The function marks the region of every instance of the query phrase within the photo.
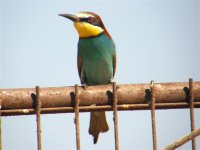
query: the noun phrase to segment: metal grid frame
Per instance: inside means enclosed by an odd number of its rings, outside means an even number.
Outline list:
[[[149,91],[145,91],[149,97],[150,101],[146,104],[128,104],[122,105],[118,104],[118,93],[117,95],[118,86],[115,81],[112,84],[112,90],[111,94],[112,100],[112,105],[107,106],[101,105],[103,106],[88,107],[90,106],[80,106],[79,102],[81,94],[80,87],[76,84],[74,87],[74,92],[75,93],[71,94],[73,99],[74,96],[74,108],[69,107],[47,108],[42,108],[42,104],[40,96],[41,96],[40,91],[41,91],[39,86],[35,86],[35,95],[33,92],[31,95],[32,98],[36,100],[35,109],[21,109],[7,110],[2,109],[2,100],[0,96],[0,150],[2,150],[1,124],[1,115],[11,115],[32,114],[36,114],[37,132],[37,144],[38,150],[42,150],[41,131],[41,117],[40,119],[41,112],[46,113],[50,112],[51,113],[56,112],[54,113],[61,112],[75,112],[76,137],[76,144],[77,150],[81,150],[80,139],[79,116],[79,111],[81,110],[85,112],[94,111],[109,110],[113,110],[114,131],[115,137],[115,150],[119,150],[118,126],[118,110],[130,110],[151,109],[152,132],[153,146],[153,150],[157,150],[156,121],[156,116],[155,109],[170,108],[190,108],[190,113],[191,133],[182,138],[170,145],[164,148],[163,150],[172,150],[182,145],[192,139],[192,150],[196,150],[196,144],[195,137],[200,135],[200,128],[195,131],[194,111],[194,107],[199,108],[200,106],[200,101],[194,102],[195,97],[194,96],[194,88],[193,79],[189,79],[189,88],[185,89],[186,95],[186,102],[178,103],[166,103],[168,104],[162,103],[156,103],[156,93],[154,81],[151,81]],[[198,85],[200,86],[200,82]]]

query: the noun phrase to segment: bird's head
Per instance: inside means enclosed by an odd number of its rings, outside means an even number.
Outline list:
[[[61,16],[70,19],[72,21],[73,21],[75,27],[78,33],[80,38],[86,38],[93,37],[97,36],[102,33],[105,32],[105,33],[110,39],[110,36],[105,27],[101,19],[97,14],[90,12],[79,12],[79,13],[75,15],[67,14],[58,14]]]

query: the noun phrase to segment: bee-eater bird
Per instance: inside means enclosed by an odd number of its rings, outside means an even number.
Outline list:
[[[67,14],[59,14],[59,15],[69,19],[73,22],[76,29],[79,35],[78,49],[77,62],[78,71],[81,83],[87,86],[94,85],[100,85],[107,84],[111,83],[111,82],[114,77],[115,72],[116,68],[116,55],[115,46],[113,41],[110,35],[106,29],[101,19],[97,14],[90,12],[81,12],[75,15]],[[93,141],[95,145],[98,139],[99,133],[108,131],[109,127],[107,123],[106,118],[105,112],[91,112],[90,119],[89,134],[93,135],[94,140]]]

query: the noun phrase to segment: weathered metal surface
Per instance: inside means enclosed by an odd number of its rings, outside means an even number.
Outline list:
[[[35,113],[34,109],[36,105],[35,92],[35,88],[28,88],[24,89],[0,89],[0,97],[2,104],[2,116],[6,115],[31,114]],[[156,98],[155,108],[158,109],[181,108],[189,108],[188,102],[189,100],[189,90],[188,81],[183,83],[154,83]],[[74,86],[68,87],[58,87],[40,88],[40,100],[42,105],[41,109],[41,113],[54,113],[50,110],[55,108],[59,111],[56,112],[74,112],[73,108],[75,105],[75,95]],[[150,84],[125,84],[123,85],[118,85],[117,88],[118,106],[118,110],[142,110],[149,109],[150,93]],[[80,112],[85,111],[91,111],[96,110],[93,104],[97,106],[108,105],[102,108],[97,108],[100,110],[112,110],[109,105],[112,105],[112,85],[101,85],[99,86],[89,86],[85,88],[79,87],[79,93],[80,91],[79,100],[79,108]],[[200,107],[200,82],[193,82],[194,108]],[[61,109],[63,108],[69,108],[71,109]],[[85,108],[82,106],[87,106]]]
[[[180,102],[182,103],[157,103],[155,104],[155,108],[160,110],[161,109],[180,109],[189,108],[189,107],[188,103],[184,102]],[[73,113],[74,111],[74,107],[54,107],[50,108],[41,108],[41,114],[47,114],[64,113]],[[37,113],[34,111],[36,110],[31,108],[29,109],[19,109],[3,110],[2,112],[2,116],[22,115],[31,115]],[[149,110],[149,104],[126,104],[122,105],[118,105],[118,111],[127,110],[125,111],[143,110]],[[105,105],[103,106],[80,106],[79,108],[79,112],[83,112],[98,111],[113,111],[113,107],[110,105]],[[200,108],[200,102],[194,102],[194,107],[196,108]]]
[[[157,150],[157,141],[156,130],[156,126],[155,111],[155,103],[156,97],[155,90],[154,81],[151,81],[150,92],[151,90],[151,99],[150,104],[151,110],[151,114],[152,128],[152,132],[153,146],[153,150]]]
[[[36,86],[36,116],[37,130],[37,148],[38,150],[42,150],[41,134],[42,131],[41,130],[41,118],[40,113],[41,115],[41,109],[40,111],[41,107],[40,94],[40,90],[39,86]]]
[[[2,150],[2,120],[0,115],[0,150]]]
[[[114,126],[115,141],[115,150],[119,150],[119,144],[118,129],[118,117],[117,108],[118,110],[117,106],[118,102],[117,91],[117,87],[116,82],[113,82],[112,86],[113,84],[112,94],[113,92],[113,114],[114,118],[113,116]]]
[[[76,144],[77,150],[80,150],[80,135],[79,120],[79,95],[78,86],[76,83],[75,88],[75,108],[74,106],[75,112],[75,118],[76,132]]]
[[[200,128],[199,128],[195,130],[183,137],[174,142],[166,147],[161,150],[174,150],[179,147],[186,143],[187,142],[191,140],[200,135]]]
[[[191,128],[191,132],[195,130],[194,114],[194,102],[193,87],[193,80],[191,79],[189,79],[189,100],[190,114],[190,118]],[[194,137],[192,140],[192,150],[196,150],[196,141]]]

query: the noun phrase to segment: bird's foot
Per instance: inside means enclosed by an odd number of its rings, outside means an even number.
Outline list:
[[[86,84],[82,84],[83,91],[84,90],[86,90],[88,88]]]
[[[116,82],[112,79],[111,79],[109,84],[113,85],[113,83]],[[119,85],[116,84],[116,88],[119,89]]]
[[[113,84],[115,82],[114,79],[111,79],[110,82],[110,84]]]

